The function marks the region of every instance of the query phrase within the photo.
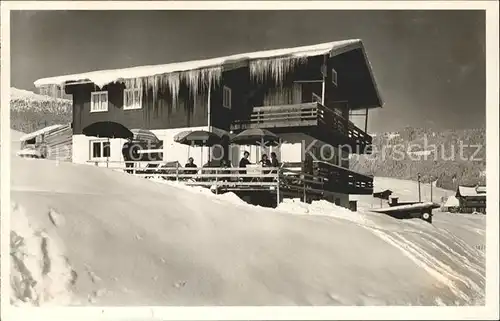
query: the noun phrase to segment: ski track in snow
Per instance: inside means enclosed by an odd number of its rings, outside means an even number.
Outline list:
[[[391,245],[399,249],[406,256],[417,265],[425,270],[439,282],[446,286],[458,297],[462,299],[463,304],[477,304],[484,298],[485,278],[485,269],[476,264],[471,262],[467,257],[458,253],[439,240],[438,236],[434,236],[421,230],[408,230],[403,232],[411,232],[420,236],[424,242],[420,244],[407,239],[403,233],[380,227],[373,221],[365,217],[372,214],[360,212],[355,215],[351,212],[343,208],[338,207],[333,204],[322,201],[318,201],[311,204],[298,203],[291,205],[287,205],[281,206],[281,209],[297,212],[295,206],[301,208],[303,214],[326,216],[350,221],[362,227],[367,229]],[[446,230],[438,229],[437,233],[443,233],[455,243],[457,243],[464,254],[468,254],[472,257],[482,257],[484,255]],[[443,257],[447,258],[457,266],[461,263],[461,267],[477,277],[479,284],[462,274],[456,272],[442,261],[436,258]],[[437,255],[430,254],[428,249],[424,246],[426,242],[433,249],[438,251]],[[327,215],[321,205],[326,205],[332,208]],[[465,286],[470,295],[467,294],[461,289]],[[455,262],[457,258],[460,262]],[[455,257],[449,254],[452,253]],[[410,224],[414,222],[409,221]]]
[[[422,239],[422,244],[415,243],[405,237],[403,233],[398,232],[397,228],[391,229],[377,225],[377,223],[367,217],[374,214],[359,211],[355,214],[349,210],[324,201],[317,201],[310,204],[306,204],[299,202],[291,202],[281,203],[276,211],[297,215],[314,215],[346,220],[358,225],[372,232],[386,242],[398,249],[417,265],[425,270],[439,282],[447,287],[458,297],[462,299],[462,304],[476,304],[484,300],[485,276],[485,270],[477,263],[472,262],[465,255],[470,255],[471,258],[484,257],[484,254],[464,242],[446,229],[436,228],[436,232],[441,234],[436,236],[422,230],[422,225],[408,220],[409,229],[402,230],[406,233],[418,234]],[[214,196],[220,201],[229,201],[240,205],[253,206],[244,202],[232,193],[216,195],[203,188],[192,187],[177,183],[155,180],[157,182],[173,186],[178,186],[192,192]],[[451,267],[436,257],[443,257],[461,267],[479,279],[479,284],[464,275],[454,271]],[[442,242],[438,236],[447,238],[457,245],[464,255],[460,254]],[[424,245],[438,251],[438,255],[431,255]],[[444,304],[441,299],[437,298],[437,304]],[[467,294],[463,288],[464,287],[473,294]],[[428,224],[422,222],[424,227]],[[411,225],[416,225],[412,229]]]

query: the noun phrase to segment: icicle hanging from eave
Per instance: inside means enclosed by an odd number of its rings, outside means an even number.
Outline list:
[[[215,84],[219,83],[222,76],[222,66],[215,67],[207,68],[185,71],[180,73],[182,82],[186,83],[194,100],[202,91],[207,90],[210,84]]]
[[[287,74],[296,68],[299,64],[307,62],[307,57],[280,57],[278,58],[262,59],[254,60],[250,61],[249,68],[250,66],[250,74],[253,79],[261,83],[270,78],[272,78],[276,85],[282,85]]]
[[[153,106],[156,106],[157,97],[160,90],[167,89],[172,98],[172,105],[174,109],[178,102],[180,92],[181,82],[186,84],[193,98],[197,97],[199,93],[208,88],[209,84],[219,84],[222,76],[222,66],[213,67],[164,74],[124,80],[125,84],[128,88],[141,88],[141,92],[145,92],[149,96],[149,90],[152,90],[153,100]]]

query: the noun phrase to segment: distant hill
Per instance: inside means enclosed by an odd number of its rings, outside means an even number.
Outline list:
[[[379,133],[374,133],[373,137],[374,154],[369,156],[365,155],[353,155],[350,161],[351,169],[366,174],[404,179],[416,180],[419,172],[423,182],[437,181],[437,186],[448,189],[455,189],[458,184],[472,185],[485,182],[486,156],[485,129],[450,130],[436,131],[428,129],[406,127],[401,132]]]
[[[15,88],[11,88],[11,127],[12,129],[27,133],[52,125],[70,123],[72,120],[72,101],[67,99],[55,99],[49,96],[36,94],[30,91]]]

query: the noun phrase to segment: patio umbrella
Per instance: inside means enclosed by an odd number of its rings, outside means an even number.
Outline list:
[[[160,143],[160,141],[156,135],[152,132],[150,130],[142,129],[132,129],[131,131],[133,134],[133,140],[134,140],[142,142],[147,142],[148,144],[156,146]]]
[[[222,137],[213,132],[201,130],[197,130],[189,132],[185,135],[181,136],[177,142],[183,144],[187,145],[200,146],[205,146],[210,147],[215,145],[221,143]]]
[[[173,137],[174,142],[181,143],[181,142],[186,136],[192,132],[193,131],[188,130],[186,131],[184,131],[180,132]]]
[[[82,130],[83,134],[87,136],[97,137],[108,138],[108,143],[110,138],[118,138],[129,139],[133,138],[133,134],[128,128],[121,124],[115,122],[107,121],[100,121],[102,122],[97,122],[90,125],[86,127]],[[106,167],[108,167],[109,157],[106,157]]]
[[[277,146],[279,143],[279,137],[273,133],[268,130],[264,129],[253,128],[249,129],[243,131],[232,138],[231,141],[232,144],[241,145],[251,145],[272,146]]]
[[[214,145],[221,144],[223,141],[224,136],[220,137],[222,136],[210,131],[200,130],[197,130],[186,133],[182,132],[178,134],[174,138],[175,142],[190,146],[205,147],[213,147]],[[202,161],[203,164],[203,158]]]
[[[115,122],[107,121],[103,121],[101,122],[97,122],[92,124],[88,126],[83,129],[83,134],[87,136],[99,137],[108,138],[121,138],[125,139],[129,138],[133,138],[133,134],[128,128],[121,124]]]

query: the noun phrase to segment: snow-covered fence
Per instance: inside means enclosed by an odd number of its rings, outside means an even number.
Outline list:
[[[308,200],[310,195],[322,195],[329,192],[324,190],[327,181],[324,177],[307,174],[296,168],[250,166],[245,168],[223,167],[213,167],[193,168],[177,166],[167,166],[164,161],[141,162],[105,161],[89,161],[89,163],[99,167],[103,162],[108,169],[126,172],[136,176],[148,178],[162,178],[166,180],[178,181],[187,185],[208,187],[217,193],[222,190],[227,191],[270,191],[277,194],[278,204],[283,196],[301,197],[304,201]]]

